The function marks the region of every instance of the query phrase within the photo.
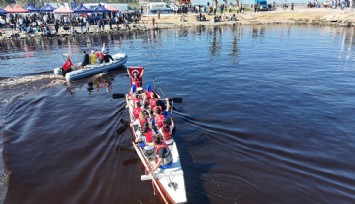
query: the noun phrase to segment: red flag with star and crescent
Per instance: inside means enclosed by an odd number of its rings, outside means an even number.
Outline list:
[[[67,71],[72,65],[73,67],[73,64],[70,59],[69,57],[64,64],[63,63],[62,68],[63,72]]]
[[[144,67],[135,67],[131,66],[127,68],[129,76],[130,76],[130,83],[131,87],[132,85],[136,85],[136,87],[141,87],[142,85],[142,78]],[[134,78],[134,75],[137,74],[138,78]]]

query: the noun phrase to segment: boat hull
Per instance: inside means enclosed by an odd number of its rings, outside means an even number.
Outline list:
[[[153,181],[155,188],[157,188],[163,199],[165,203],[186,203],[187,201],[186,190],[184,178],[184,173],[181,164],[178,150],[175,141],[170,145],[168,145],[173,157],[172,165],[170,168],[164,169],[158,168],[158,170],[153,173],[154,181]],[[146,171],[149,172],[151,171],[151,167],[149,166],[149,162],[155,159],[154,155],[146,155],[143,148],[133,142],[133,145],[144,166]],[[132,130],[133,140],[139,137],[139,131],[140,131],[138,127],[134,127],[130,129]],[[129,110],[130,116],[130,120],[133,121],[133,108],[130,107]],[[146,175],[142,177],[147,177]],[[151,175],[148,176],[152,177]]]
[[[123,53],[118,53],[114,55],[111,57],[115,60],[107,63],[88,65],[87,64],[86,68],[72,71],[66,74],[65,77],[67,81],[72,81],[77,80],[94,75],[98,73],[100,73],[116,69],[124,65],[128,59],[127,55]],[[55,68],[54,70],[54,74],[57,75],[62,75],[62,71],[61,68]],[[79,62],[76,66],[80,66]]]

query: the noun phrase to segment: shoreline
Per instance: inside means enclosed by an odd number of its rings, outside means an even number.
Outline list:
[[[146,15],[142,16],[141,20],[138,24],[130,23],[128,28],[121,24],[118,31],[115,24],[112,25],[112,29],[109,29],[109,25],[105,25],[104,30],[100,31],[97,25],[90,25],[89,32],[84,31],[83,34],[104,33],[116,33],[134,31],[145,31],[154,29],[152,21],[154,17],[156,24],[156,28],[160,29],[164,29],[182,27],[207,26],[224,25],[257,25],[280,24],[292,24],[299,25],[303,24],[327,26],[352,27],[355,27],[355,10],[350,9],[346,10],[323,8],[307,8],[295,9],[295,11],[285,10],[279,8],[275,11],[257,12],[256,13],[249,11],[244,13],[225,13],[224,15],[216,14],[226,21],[217,22],[213,22],[214,15],[202,14],[206,17],[206,21],[198,21],[195,17],[199,14],[189,13],[183,17],[184,21],[181,21],[181,18],[179,14],[161,14],[159,19],[157,14]],[[29,34],[8,28],[5,29],[1,28],[2,36],[0,36],[0,40],[19,38],[29,38],[48,37],[39,32]],[[64,31],[61,27],[58,32],[54,34],[50,37],[57,37],[71,35],[81,35],[80,27],[76,25],[75,29],[78,33],[74,34],[70,31]],[[237,20],[233,21],[229,20],[233,14],[235,14]],[[50,24],[50,27],[54,33],[54,25]],[[11,37],[11,34],[19,34],[15,37]]]

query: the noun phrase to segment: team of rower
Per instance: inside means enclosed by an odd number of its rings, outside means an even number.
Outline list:
[[[172,131],[174,127],[174,123],[171,117],[168,120],[168,113],[170,109],[170,103],[168,98],[165,97],[166,105],[160,100],[160,96],[157,92],[152,91],[150,85],[147,85],[145,91],[142,87],[141,76],[134,72],[132,77],[130,73],[132,84],[130,92],[126,96],[126,108],[128,108],[132,114],[131,121],[131,126],[136,133],[138,136],[135,141],[135,142],[140,144],[147,154],[155,153],[156,160],[151,161],[152,168],[152,172],[159,168],[165,169],[171,167],[172,161],[172,154],[169,146],[173,144]],[[139,130],[134,129],[135,125]]]

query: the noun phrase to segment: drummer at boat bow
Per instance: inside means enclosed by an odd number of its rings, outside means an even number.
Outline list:
[[[159,134],[153,136],[154,147],[154,151],[156,156],[156,160],[151,161],[152,168],[152,172],[156,171],[158,168],[165,169],[171,167],[172,161],[172,154],[167,144],[162,140],[162,136]]]

